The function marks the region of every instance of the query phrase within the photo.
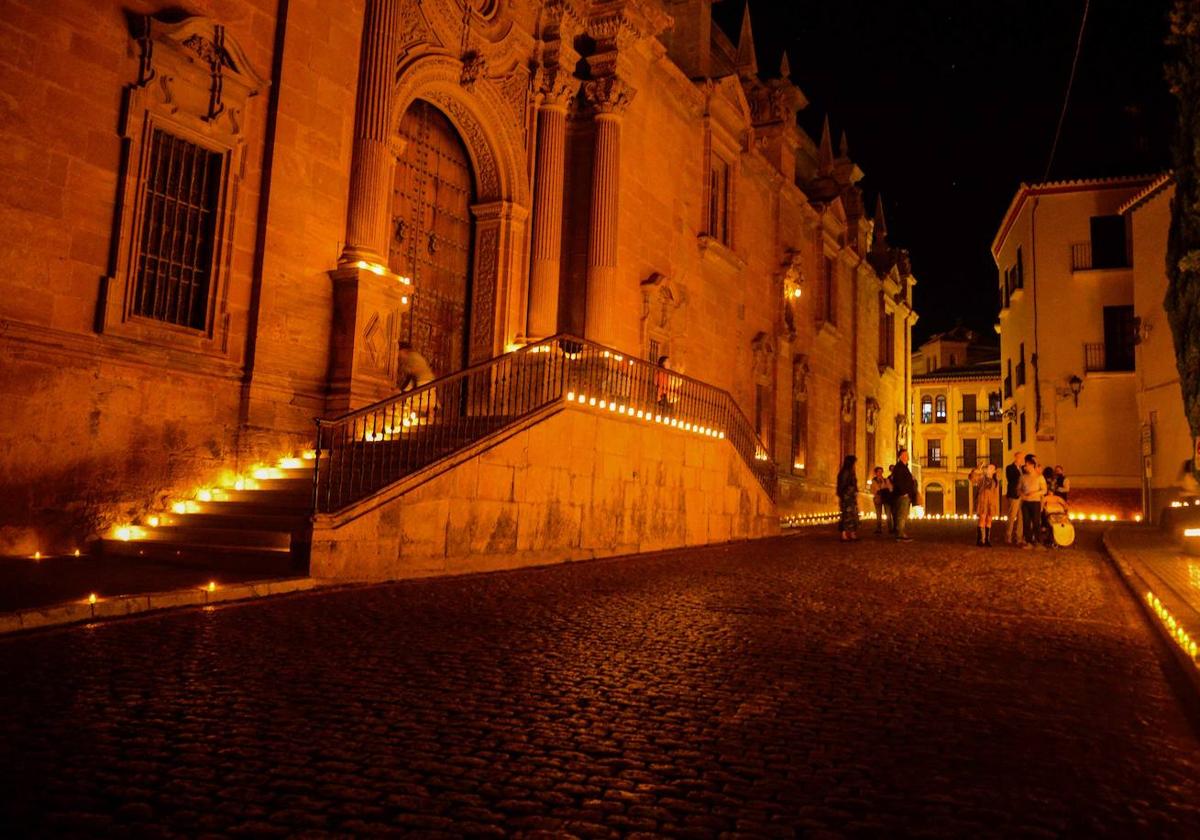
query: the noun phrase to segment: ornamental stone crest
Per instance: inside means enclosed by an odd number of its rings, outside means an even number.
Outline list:
[[[872,397],[868,397],[865,401],[865,425],[868,432],[874,433],[876,430],[880,406],[877,400]]]
[[[843,423],[849,423],[853,421],[857,398],[853,384],[848,381],[843,381],[841,389],[841,414]]]
[[[776,352],[776,348],[772,338],[767,332],[758,332],[750,343],[753,356],[753,371],[756,378],[760,380],[771,380]]]
[[[793,375],[792,382],[792,394],[794,402],[807,402],[808,396],[808,379],[810,371],[807,354],[797,354],[793,357],[792,370]]]

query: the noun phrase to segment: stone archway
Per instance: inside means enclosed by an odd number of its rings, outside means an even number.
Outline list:
[[[525,153],[520,133],[498,115],[506,113],[500,94],[485,80],[475,81],[468,90],[462,85],[463,62],[451,57],[426,55],[398,68],[393,93],[394,112],[398,115],[392,134],[399,135],[399,121],[417,99],[429,103],[445,116],[463,142],[474,175],[475,201],[469,208],[473,224],[471,259],[467,364],[476,363],[502,353],[507,345],[523,334],[527,281],[524,258],[527,247],[526,223],[529,215],[530,184],[523,164]]]

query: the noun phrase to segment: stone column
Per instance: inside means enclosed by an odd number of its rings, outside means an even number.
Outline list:
[[[587,274],[585,336],[600,343],[611,345],[616,343],[617,264],[621,118],[636,92],[619,77],[611,76],[587,82],[584,87],[585,96],[595,110],[596,127],[593,169]]]
[[[538,115],[538,124],[534,214],[532,234],[532,249],[527,336],[532,341],[557,333],[561,253],[567,105],[576,88],[557,71],[545,87]]]
[[[391,145],[394,122],[392,86],[398,38],[399,0],[367,0],[365,7],[356,107],[354,141],[347,213],[346,243],[339,263],[345,265],[361,260],[381,264],[386,263],[389,209],[395,160]]]

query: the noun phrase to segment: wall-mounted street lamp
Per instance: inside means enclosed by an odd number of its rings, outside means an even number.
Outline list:
[[[1073,374],[1068,380],[1068,384],[1076,409],[1078,406],[1079,395],[1082,389],[1083,381],[1079,376]]]

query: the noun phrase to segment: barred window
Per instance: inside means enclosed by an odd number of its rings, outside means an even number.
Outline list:
[[[223,160],[223,155],[156,128],[152,131],[149,167],[146,174],[135,290],[132,305],[133,314],[197,330],[206,330],[213,273],[213,256]]]
[[[707,217],[707,233],[723,244],[727,245],[731,244],[730,227],[730,165],[714,155],[710,163]]]

